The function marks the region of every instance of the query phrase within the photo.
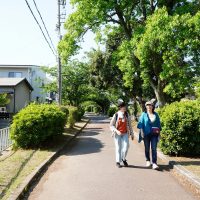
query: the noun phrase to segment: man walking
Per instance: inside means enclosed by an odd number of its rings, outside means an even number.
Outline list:
[[[113,135],[115,143],[116,159],[116,163],[117,167],[121,168],[121,162],[123,162],[124,166],[128,168],[128,164],[126,158],[129,146],[129,136],[130,134],[132,141],[134,138],[134,136],[131,124],[131,120],[129,115],[127,111],[125,103],[123,101],[119,101],[118,104],[119,110],[118,112],[114,114],[110,123],[110,127],[112,132],[112,137]]]

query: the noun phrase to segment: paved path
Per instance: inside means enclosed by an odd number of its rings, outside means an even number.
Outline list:
[[[144,168],[144,158],[143,147],[135,142],[131,144],[130,150],[128,156],[128,160],[131,165],[129,168],[116,168],[114,157],[114,147],[113,140],[110,136],[110,133],[108,125],[108,120],[100,117],[95,117],[91,122],[70,149],[66,150],[49,168],[38,184],[31,193],[28,199],[31,200],[123,200],[190,200],[194,199],[191,194],[184,189],[171,175],[167,166],[161,166],[161,171],[155,171]]]

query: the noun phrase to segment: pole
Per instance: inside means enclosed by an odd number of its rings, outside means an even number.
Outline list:
[[[61,59],[58,51],[58,104],[61,105],[62,103],[62,77],[61,73],[62,75]],[[58,26],[57,24],[58,32],[59,42],[60,42],[62,38],[61,33],[61,19],[60,4],[60,0],[58,0]]]

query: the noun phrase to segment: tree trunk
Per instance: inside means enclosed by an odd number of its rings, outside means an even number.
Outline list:
[[[162,82],[159,78],[158,81],[157,85],[154,84],[153,81],[150,81],[150,84],[153,89],[157,100],[159,104],[159,108],[160,107],[162,108],[166,103],[165,95],[163,91],[164,89]]]
[[[154,89],[154,92],[158,101],[159,105],[159,107],[163,108],[162,107],[166,104],[165,96],[164,93],[162,89],[156,89],[158,88]]]

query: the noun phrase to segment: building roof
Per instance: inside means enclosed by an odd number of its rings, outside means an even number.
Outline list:
[[[28,86],[30,89],[30,90],[34,90],[33,89],[31,85],[26,78],[0,78],[0,88],[1,86],[8,87],[14,87],[21,83],[21,82],[25,81]]]
[[[0,64],[0,68],[25,68],[36,67],[40,67],[42,66],[34,65],[14,65],[10,64],[12,65],[6,64]]]

